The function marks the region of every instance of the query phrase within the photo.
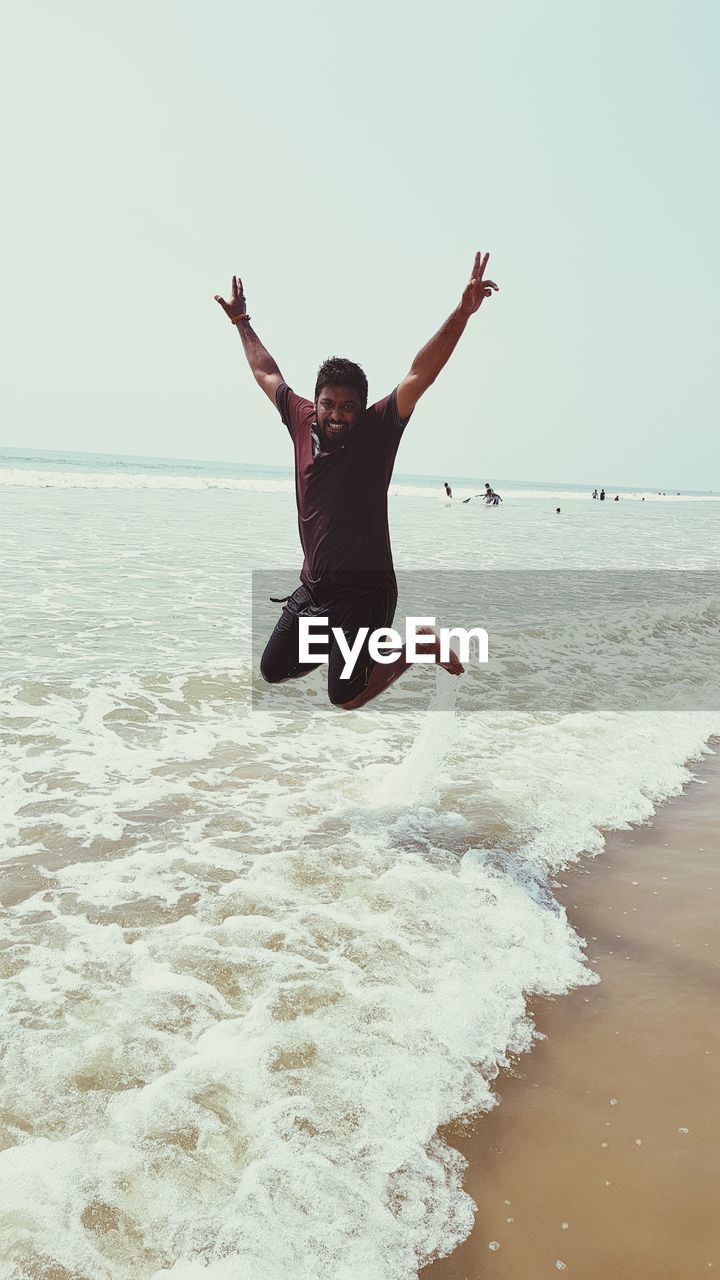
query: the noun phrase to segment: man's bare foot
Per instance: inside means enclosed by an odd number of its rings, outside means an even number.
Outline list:
[[[434,646],[424,645],[420,646],[420,652],[433,653],[435,662],[452,675],[461,675],[465,669],[455,651],[451,647],[448,661],[441,661],[440,654],[440,638],[431,627],[417,627],[417,634],[433,636],[435,641]]]

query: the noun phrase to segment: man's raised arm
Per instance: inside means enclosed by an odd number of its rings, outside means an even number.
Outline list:
[[[490,255],[477,252],[470,280],[464,290],[459,304],[438,331],[421,350],[414,359],[410,370],[397,387],[397,404],[399,417],[403,420],[409,417],[420,397],[434,381],[447,362],[465,328],[470,316],[478,310],[483,300],[499,287],[492,281],[483,277]]]
[[[247,312],[243,288],[240,277],[232,276],[232,299],[228,302],[216,294],[215,299],[235,326],[243,344],[244,352],[253,374],[258,384],[275,405],[277,389],[284,379],[276,363],[265,348],[250,325],[250,317]]]

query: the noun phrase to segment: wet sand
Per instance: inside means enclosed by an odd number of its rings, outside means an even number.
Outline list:
[[[720,758],[718,754],[690,767],[697,776],[682,795],[660,807],[651,825],[609,835],[604,853],[562,874],[558,894],[575,929],[587,940],[589,961],[602,982],[553,1001],[535,1000],[533,1008],[537,1028],[547,1037],[495,1082],[501,1105],[474,1123],[472,1133],[453,1126],[444,1135],[470,1161],[464,1184],[478,1206],[475,1228],[465,1244],[448,1257],[420,1270],[421,1280],[540,1280],[561,1274],[586,1280],[688,1280],[720,1274],[720,1001]]]

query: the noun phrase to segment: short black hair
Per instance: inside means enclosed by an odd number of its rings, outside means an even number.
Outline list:
[[[367,376],[359,365],[345,358],[333,357],[324,361],[318,371],[315,389],[315,401],[317,401],[321,389],[325,386],[347,386],[351,387],[359,392],[363,408],[367,408],[368,390]]]

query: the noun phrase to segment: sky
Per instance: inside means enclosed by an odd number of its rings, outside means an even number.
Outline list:
[[[249,372],[238,337],[213,298],[241,274],[254,327],[294,390],[312,397],[317,367],[328,355],[345,355],[363,364],[373,400],[387,394],[458,303],[477,249],[490,252],[489,274],[501,287],[471,320],[449,363],[419,404],[397,460],[401,472],[720,490],[717,357],[720,201],[717,135],[720,8],[714,0],[446,0],[441,3],[371,0],[352,6],[325,1],[133,0],[110,6],[90,0],[7,5],[0,27],[0,107],[4,121],[0,323],[0,445],[289,465],[288,435]]]

